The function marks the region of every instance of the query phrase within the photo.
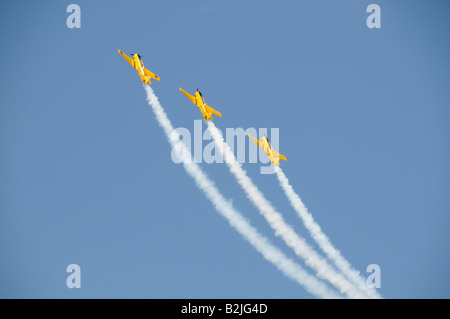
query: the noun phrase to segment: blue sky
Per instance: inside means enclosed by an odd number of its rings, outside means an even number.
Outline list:
[[[116,51],[139,52],[150,69],[162,78],[151,85],[174,126],[193,130],[194,120],[202,118],[197,108],[178,91],[179,86],[192,93],[199,87],[208,103],[224,115],[214,121],[218,128],[280,128],[280,152],[289,159],[281,167],[321,228],[348,261],[365,276],[368,264],[378,264],[381,269],[381,295],[386,298],[450,298],[450,284],[447,273],[450,268],[448,139],[449,133],[450,73],[447,1],[394,1],[199,1],[76,1],[81,9],[81,29],[69,29],[66,25],[68,1],[16,1],[0,5],[1,42],[0,115],[0,298],[315,298],[300,285],[286,277],[254,250],[215,210],[180,165],[171,161],[171,149],[146,100],[145,92],[137,74]],[[304,265],[271,230],[223,164],[200,165],[234,206],[284,253]],[[260,164],[245,163],[243,168],[295,230],[317,249],[277,183],[276,175],[259,175]],[[66,266],[75,263],[81,267],[81,289],[66,288]],[[381,29],[368,29],[366,7],[373,2],[381,7]]]

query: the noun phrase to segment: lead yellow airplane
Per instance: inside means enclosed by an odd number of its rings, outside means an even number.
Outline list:
[[[283,155],[274,150],[273,149],[271,144],[269,140],[266,136],[261,137],[261,141],[248,134],[249,138],[254,142],[262,149],[266,152],[268,156],[271,161],[272,165],[280,165],[279,162],[280,159],[287,161],[286,157]]]
[[[221,113],[212,108],[208,105],[206,104],[205,100],[200,91],[197,90],[195,93],[195,96],[193,96],[187,92],[180,88],[180,91],[190,100],[196,105],[200,108],[200,110],[203,115],[205,120],[209,120],[209,119],[213,120],[212,115],[213,114],[222,117]]]
[[[136,53],[137,54],[133,54],[133,58],[131,58],[125,54],[120,50],[117,51],[125,58],[125,60],[128,62],[137,70],[139,75],[141,78],[143,83],[147,84],[151,84],[150,78],[153,78],[159,81],[161,81],[160,80],[159,76],[153,73],[144,67],[144,63],[140,55]]]

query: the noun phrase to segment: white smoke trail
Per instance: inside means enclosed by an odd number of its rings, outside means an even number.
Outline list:
[[[361,290],[369,296],[375,298],[380,298],[380,297],[373,287],[372,289],[367,286],[364,279],[358,275],[360,273],[353,269],[349,263],[331,243],[327,237],[322,231],[319,225],[315,221],[298,195],[290,184],[288,179],[280,167],[275,165],[275,169],[280,185],[284,191],[291,205],[298,214],[311,236],[317,243],[330,260],[334,262],[337,268]]]
[[[301,238],[296,233],[284,220],[280,213],[277,212],[270,202],[266,200],[264,196],[243,170],[240,163],[236,159],[230,147],[226,144],[220,131],[217,129],[212,121],[206,121],[211,134],[220,153],[229,167],[230,171],[235,177],[237,181],[241,186],[249,199],[256,207],[266,219],[271,227],[275,230],[276,235],[280,235],[287,245],[293,249],[298,256],[304,259],[306,264],[317,271],[318,276],[327,280],[337,288],[341,293],[346,295],[351,298],[362,298],[366,297],[352,284],[341,274],[337,272],[330,266],[326,260],[322,258]]]
[[[179,136],[173,133],[174,129],[171,123],[150,86],[144,85],[147,95],[147,100],[153,111],[159,124],[163,129],[169,142],[172,147],[178,147],[182,146],[180,154],[184,168],[189,175],[194,179],[196,184],[213,204],[215,208],[221,215],[227,219],[231,226],[247,240],[256,250],[262,254],[265,259],[272,263],[285,275],[301,284],[307,291],[316,296],[323,298],[339,298],[341,297],[325,284],[306,272],[301,266],[294,262],[282,253],[279,249],[274,246],[252,226],[243,217],[223,196],[211,180],[196,163],[193,162],[191,152],[181,143],[179,143]]]

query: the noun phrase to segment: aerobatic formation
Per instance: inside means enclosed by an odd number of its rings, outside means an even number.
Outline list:
[[[119,49],[118,50],[119,54],[136,69],[144,84],[151,84],[150,77],[160,81],[160,77],[144,67],[144,63],[142,57],[138,53],[134,54],[131,54],[133,58],[131,58],[124,53]],[[181,88],[179,88],[182,93],[194,104],[198,106],[205,120],[213,120],[212,114],[217,116],[222,117],[221,113],[210,106],[206,104],[205,99],[202,94],[198,89],[194,94],[194,96],[187,92]],[[275,150],[272,147],[270,142],[266,136],[262,137],[261,142],[250,135],[249,134],[250,139],[254,142],[266,152],[272,164],[276,164],[279,165],[279,160],[282,159],[286,161],[286,157],[280,154]]]
[[[206,122],[219,152],[226,156],[229,169],[246,194],[248,198],[265,218],[276,234],[280,236],[291,249],[309,266],[316,272],[315,276],[311,275],[301,266],[285,255],[249,224],[245,217],[226,200],[208,176],[203,171],[198,164],[191,161],[192,155],[188,149],[183,149],[183,164],[186,171],[194,180],[197,186],[213,204],[215,208],[230,224],[243,237],[268,261],[275,265],[283,274],[301,284],[307,291],[320,298],[339,298],[343,296],[350,298],[382,298],[374,288],[369,288],[364,278],[350,264],[331,243],[293,189],[280,167],[280,159],[287,161],[285,156],[274,150],[268,138],[264,136],[259,140],[249,134],[249,138],[265,152],[274,166],[281,186],[291,205],[298,214],[311,236],[329,259],[323,258],[298,235],[284,220],[282,216],[265,197],[236,160],[235,156],[212,121],[212,115],[222,117],[221,113],[205,103],[205,99],[198,89],[193,95],[180,88],[178,89],[194,104],[198,107]],[[163,129],[169,142],[174,146],[177,141],[172,136],[174,129],[159,101],[150,86],[152,78],[160,81],[160,77],[144,67],[144,63],[140,54],[133,54],[131,58],[118,49],[118,52],[137,70],[147,94],[147,100],[153,111],[159,124]],[[325,280],[334,287],[337,291],[325,284]]]

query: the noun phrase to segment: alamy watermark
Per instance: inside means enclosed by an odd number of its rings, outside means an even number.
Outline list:
[[[209,129],[203,130],[203,120],[194,120],[193,135],[189,129],[180,127],[173,130],[171,138],[177,140],[171,151],[171,158],[174,163],[178,164],[184,162],[205,163],[223,163],[230,159],[224,158],[218,149],[216,144],[211,135]],[[235,155],[236,160],[240,163],[259,163],[268,165],[261,166],[260,171],[261,174],[273,174],[275,171],[266,152],[261,149],[247,137],[248,134],[260,138],[268,135],[268,128],[250,128],[244,129],[240,127],[238,128],[226,128],[225,134],[218,128],[216,129],[222,133],[226,142]],[[279,150],[279,128],[270,128],[271,144],[274,150]],[[184,154],[185,149],[189,154]]]
[[[379,265],[377,264],[371,264],[367,266],[366,272],[370,273],[371,274],[367,277],[366,282],[367,287],[372,288],[381,288],[381,269]]]
[[[375,4],[371,4],[367,6],[366,12],[371,14],[367,17],[366,22],[367,27],[371,29],[376,28],[378,29],[381,28],[381,9],[379,5]]]
[[[68,288],[72,289],[73,288],[81,288],[81,269],[79,265],[75,264],[71,264],[67,266],[66,271],[66,272],[70,273],[66,280],[66,284]]]
[[[67,13],[71,13],[67,18],[66,23],[67,27],[71,29],[74,28],[81,28],[81,9],[79,5],[75,4],[70,4],[69,6],[68,4],[66,11]]]

